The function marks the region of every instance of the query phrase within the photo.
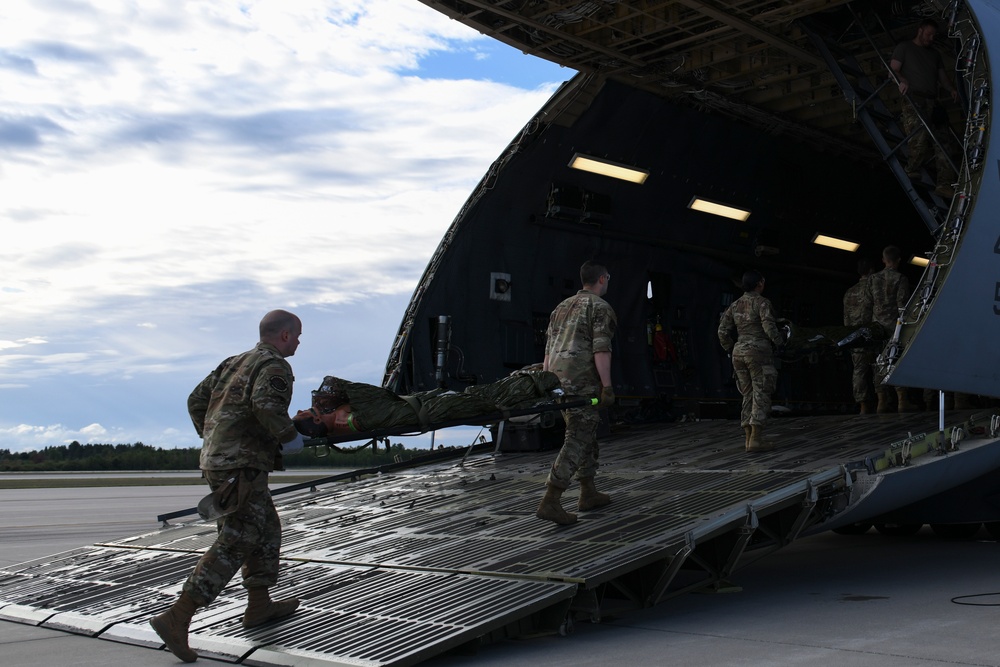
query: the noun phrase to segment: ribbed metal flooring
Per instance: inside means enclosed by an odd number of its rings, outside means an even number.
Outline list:
[[[749,456],[742,451],[743,434],[733,422],[705,422],[644,428],[603,440],[599,487],[613,496],[612,506],[581,515],[580,523],[565,529],[533,517],[554,452],[487,455],[327,487],[276,500],[284,527],[282,554],[284,569],[275,595],[300,597],[303,606],[291,619],[247,631],[239,625],[246,595],[237,580],[192,623],[191,645],[205,656],[254,665],[410,665],[478,638],[558,628],[572,608],[599,618],[607,584],[636,606],[658,602],[677,590],[681,566],[697,565],[704,581],[718,581],[734,569],[747,545],[770,540],[778,547],[796,537],[803,527],[821,520],[822,498],[849,484],[843,464],[881,455],[888,444],[917,429],[934,430],[933,416],[904,419],[817,418],[776,421],[769,431],[782,445],[774,452]],[[153,647],[162,646],[146,621],[171,603],[198,557],[214,540],[215,525],[195,521],[107,544],[91,546],[0,570],[0,618]],[[575,501],[575,489],[563,498],[567,508]]]

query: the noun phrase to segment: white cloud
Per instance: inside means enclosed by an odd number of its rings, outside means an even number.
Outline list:
[[[51,406],[43,392],[61,379],[68,397],[88,393],[93,422],[107,425],[106,435],[153,443],[153,436],[128,430],[138,422],[113,409],[170,380],[173,391],[195,382],[224,356],[252,346],[259,315],[276,306],[312,311],[320,327],[340,309],[383,297],[405,302],[445,229],[487,167],[567,74],[557,73],[524,88],[476,79],[476,45],[493,43],[415,0],[220,0],[200,2],[101,0],[4,0],[0,5],[0,222],[4,229],[0,281],[0,363],[7,390],[0,412],[0,433],[12,437],[16,423],[64,423],[68,403]],[[339,344],[355,360],[343,369],[377,383],[387,350],[400,317],[398,312],[377,315],[379,330]],[[428,78],[419,67],[430,54],[461,51],[469,64],[447,78]],[[166,440],[192,438],[182,409],[147,428]],[[301,378],[333,373],[329,357],[305,357],[316,366],[295,369]],[[33,427],[30,444],[55,427]]]
[[[0,350],[18,348],[30,345],[44,344],[46,342],[43,338],[35,337],[30,337],[12,341],[10,340],[0,340]]]

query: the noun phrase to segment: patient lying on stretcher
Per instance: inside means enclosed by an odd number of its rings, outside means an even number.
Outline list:
[[[331,376],[325,377],[320,387],[312,392],[312,407],[307,410],[301,410],[292,418],[297,430],[308,438],[342,435],[387,429],[406,428],[422,431],[428,430],[432,424],[485,417],[506,410],[525,407],[563,395],[559,380],[553,373],[539,370],[520,370],[494,383],[470,386],[461,393],[439,389],[407,395],[398,395],[382,387],[349,381]]]
[[[860,326],[801,327],[786,319],[779,319],[777,323],[780,330],[784,332],[786,340],[784,351],[785,357],[803,353],[833,351],[844,348],[877,347],[884,345],[888,333],[876,321]]]

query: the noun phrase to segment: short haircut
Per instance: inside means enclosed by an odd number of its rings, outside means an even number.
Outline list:
[[[580,277],[582,285],[593,285],[597,283],[601,277],[607,273],[607,268],[603,264],[593,261],[588,260],[580,267]]]
[[[859,259],[857,263],[857,273],[862,276],[869,274],[874,272],[875,266],[873,262],[869,258],[865,257]]]
[[[266,314],[262,319],[259,326],[260,340],[270,339],[280,335],[282,331],[290,331],[294,330],[299,322],[298,317],[288,311],[282,310],[274,310]]]
[[[937,32],[939,29],[939,25],[936,20],[930,18],[926,18],[919,23],[918,27],[918,31],[926,27],[933,27]]]
[[[753,291],[760,282],[764,279],[761,273],[755,270],[747,270],[742,277],[742,286],[745,292]]]
[[[896,263],[900,261],[902,254],[901,250],[896,246],[891,245],[886,247],[883,251],[883,258],[891,262]]]

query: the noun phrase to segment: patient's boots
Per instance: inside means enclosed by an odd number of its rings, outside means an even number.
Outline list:
[[[897,388],[898,410],[899,413],[909,413],[918,411],[918,407],[909,400],[907,388]]]
[[[251,628],[262,624],[268,621],[282,618],[291,615],[298,607],[300,602],[296,597],[277,601],[271,601],[268,588],[264,587],[248,588],[248,604],[244,614],[242,623],[244,628]]]
[[[763,425],[751,425],[751,434],[747,449],[748,452],[758,452],[770,450],[774,448],[774,442],[764,438],[763,431]]]
[[[564,490],[553,486],[549,483],[545,494],[536,512],[536,516],[541,519],[552,521],[560,525],[569,525],[577,522],[577,515],[566,512],[562,507],[560,499]]]
[[[188,593],[183,593],[166,612],[150,619],[149,623],[164,642],[167,648],[181,661],[189,663],[198,660],[198,654],[188,646],[188,631],[190,622],[197,608],[195,601]]]
[[[605,506],[611,503],[611,499],[609,495],[597,491],[595,484],[594,477],[584,478],[579,480],[581,489],[577,507],[581,511],[585,511]]]

